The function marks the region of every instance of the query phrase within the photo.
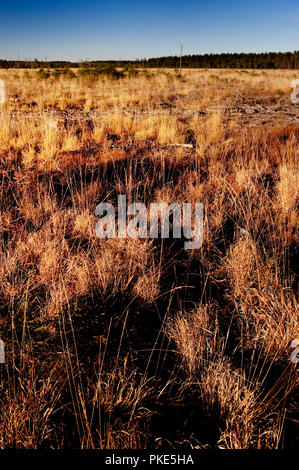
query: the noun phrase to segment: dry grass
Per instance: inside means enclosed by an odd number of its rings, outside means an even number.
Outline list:
[[[0,109],[0,296],[1,302],[0,335],[6,342],[7,363],[1,370],[1,408],[0,447],[21,447],[144,448],[168,444],[174,447],[273,448],[296,446],[298,374],[290,359],[290,342],[299,336],[296,290],[298,226],[298,110],[289,99],[294,71],[197,70],[140,72],[136,77],[91,81],[81,78],[39,79],[35,71],[0,72],[6,84],[7,101]],[[117,203],[117,194],[126,194],[129,202],[203,202],[205,211],[203,248],[185,253],[179,240],[122,239],[100,240],[95,237],[95,207],[102,201]],[[206,420],[203,430],[197,423]]]

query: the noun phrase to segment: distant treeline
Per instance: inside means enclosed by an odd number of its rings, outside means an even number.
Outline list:
[[[299,51],[293,52],[289,52],[247,53],[230,53],[214,54],[192,55],[184,55],[182,58],[182,67],[187,68],[228,68],[263,69],[299,69]],[[54,69],[88,67],[106,66],[123,67],[134,66],[140,68],[178,68],[180,64],[180,57],[176,56],[163,57],[125,61],[96,61],[78,62],[56,61],[41,61],[37,60],[31,61],[24,61],[20,60],[14,61],[0,60],[0,68],[23,68],[27,69],[46,68]]]
[[[215,54],[193,55],[182,56],[182,67],[193,68],[237,68],[260,69],[299,69],[299,51],[293,51],[295,52],[275,53],[273,52],[257,54],[253,53],[231,53]],[[175,56],[171,57],[164,57],[146,60],[146,65],[149,67],[178,67],[180,62],[180,58]]]

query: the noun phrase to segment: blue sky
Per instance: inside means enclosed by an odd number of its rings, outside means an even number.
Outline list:
[[[299,0],[222,0],[159,0],[146,1],[94,0],[28,0],[22,1],[0,0],[0,58],[15,59],[45,59],[46,55],[48,60],[61,59],[66,60],[129,59],[179,54],[180,43],[184,45],[183,53],[188,54],[230,52],[294,51],[299,49]]]

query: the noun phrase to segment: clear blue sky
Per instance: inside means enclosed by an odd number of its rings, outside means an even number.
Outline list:
[[[0,58],[44,59],[46,54],[48,60],[61,59],[67,60],[120,59],[129,59],[167,55],[178,55],[180,42],[184,45],[184,54],[231,52],[293,51],[299,49],[299,0],[179,0],[147,0],[107,1],[95,0],[28,0],[22,1],[0,0]]]

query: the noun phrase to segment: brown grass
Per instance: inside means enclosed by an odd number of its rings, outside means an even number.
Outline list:
[[[0,447],[103,448],[139,448],[173,446],[232,448],[275,448],[296,446],[298,372],[290,360],[290,342],[299,336],[296,293],[298,218],[298,110],[289,100],[294,71],[240,71],[216,70],[152,71],[117,80],[86,81],[80,78],[38,79],[35,71],[19,71],[17,78],[12,70],[0,73],[6,84],[7,101],[0,109],[0,297],[1,301],[0,336],[5,342],[7,361],[0,371],[1,410]],[[122,239],[100,240],[95,237],[95,207],[102,201],[117,203],[117,194],[126,194],[128,201],[155,202],[203,202],[205,211],[203,247],[186,253],[178,240]]]

